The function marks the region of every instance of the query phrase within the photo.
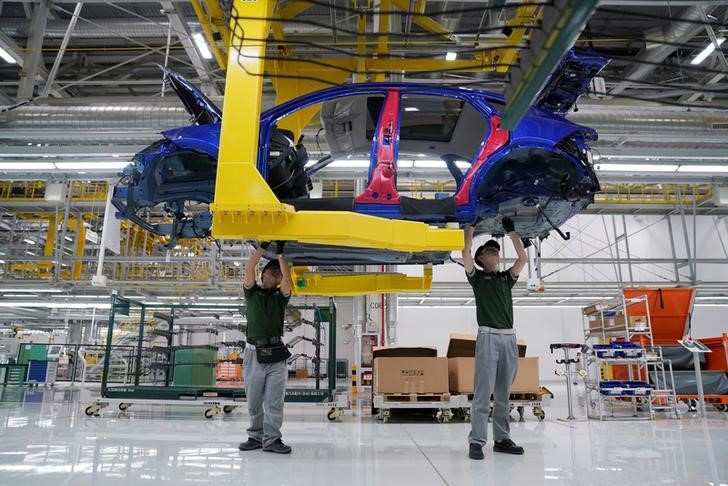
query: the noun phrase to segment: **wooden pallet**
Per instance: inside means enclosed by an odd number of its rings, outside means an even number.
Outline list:
[[[541,393],[512,393],[509,398],[510,401],[541,401]]]
[[[534,393],[513,393],[509,395],[509,401],[541,401],[541,394],[533,392]],[[468,401],[472,401],[474,397],[474,394],[470,393],[466,395],[468,396]],[[493,398],[491,395],[491,401]]]
[[[411,393],[413,394],[382,394],[385,403],[398,402],[446,402],[450,400],[450,393],[432,394],[431,393],[425,394]]]

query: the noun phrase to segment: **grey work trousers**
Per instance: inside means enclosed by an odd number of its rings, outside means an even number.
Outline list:
[[[274,363],[259,363],[254,349],[246,347],[243,356],[245,389],[250,419],[250,426],[247,430],[248,436],[262,443],[264,447],[271,445],[275,440],[282,437],[281,428],[283,421],[283,415],[285,388],[288,374],[286,360]]]
[[[493,414],[492,423],[494,440],[499,441],[510,437],[509,414],[509,399],[511,388],[518,369],[518,354],[515,334],[493,334],[479,331],[476,343],[474,396],[471,411],[471,431],[469,435],[469,443],[484,446],[487,441],[487,428],[489,415],[491,408],[491,395],[493,395]]]

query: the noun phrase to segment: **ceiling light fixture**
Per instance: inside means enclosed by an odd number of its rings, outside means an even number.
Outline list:
[[[0,162],[0,170],[15,170],[19,171],[26,170],[54,170],[56,166],[52,163],[46,162]]]
[[[662,164],[601,164],[601,163],[594,166],[597,171],[610,171],[640,172],[674,172],[678,169],[678,165]]]
[[[0,48],[0,57],[8,63],[11,64],[15,64],[17,63],[14,57],[10,55],[10,53],[1,47]]]
[[[728,173],[728,165],[681,165],[677,172],[695,172],[718,173]]]
[[[716,47],[714,42],[710,42],[689,64],[696,65],[702,63],[708,56],[714,52]],[[725,38],[718,38],[716,41],[719,46],[721,46],[725,40]]]
[[[457,53],[453,51],[448,51],[446,54],[445,59],[448,61],[453,61],[457,59]]]
[[[42,288],[38,289],[22,288],[10,288],[6,289],[3,289],[2,292],[8,292],[19,293],[23,292],[30,293],[61,293],[63,290],[56,289],[52,289]]]
[[[197,33],[192,36],[195,43],[199,52],[204,59],[212,59],[212,54],[202,34],[201,33]]]
[[[99,170],[122,169],[129,165],[129,162],[104,162],[99,161],[95,162],[56,162],[55,165],[57,169],[62,170]]]

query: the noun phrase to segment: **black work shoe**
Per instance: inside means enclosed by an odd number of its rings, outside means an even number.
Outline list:
[[[482,446],[481,446],[477,444],[470,444],[469,449],[469,458],[475,460],[483,460],[484,458],[484,454],[482,450]]]
[[[242,451],[249,451],[258,449],[262,448],[262,443],[256,439],[250,438],[247,441],[239,444],[239,450]]]
[[[524,454],[524,450],[522,447],[518,446],[510,439],[504,439],[500,441],[495,441],[494,448],[493,447],[494,452],[499,452],[511,454],[520,455]]]
[[[276,439],[273,443],[267,446],[263,447],[263,452],[270,452],[280,454],[287,454],[291,453],[292,449],[291,447],[283,443],[281,439]]]

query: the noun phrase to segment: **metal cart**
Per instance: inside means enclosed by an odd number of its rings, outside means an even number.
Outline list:
[[[245,401],[245,389],[213,386],[173,386],[174,368],[171,357],[176,318],[189,311],[215,313],[231,311],[244,314],[244,307],[239,305],[174,304],[147,304],[112,294],[101,385],[101,397],[92,400],[84,411],[87,416],[98,416],[101,410],[112,405],[123,411],[135,404],[175,405],[204,407],[205,418],[211,418],[221,412],[231,413]],[[327,418],[333,421],[342,416],[349,405],[346,393],[335,396],[336,364],[336,307],[333,299],[329,299],[328,309],[315,306],[303,306],[298,309],[314,309],[315,321],[328,324],[329,353],[326,388],[322,388],[320,378],[316,379],[314,388],[286,388],[285,402],[310,403],[329,408]],[[117,316],[128,316],[135,320],[138,314],[138,323],[133,378],[133,384],[118,386],[109,384],[109,370],[112,359],[112,340],[117,323]],[[152,330],[145,339],[146,316],[157,317],[168,324],[161,329]],[[166,340],[166,346],[160,346],[160,335]]]

